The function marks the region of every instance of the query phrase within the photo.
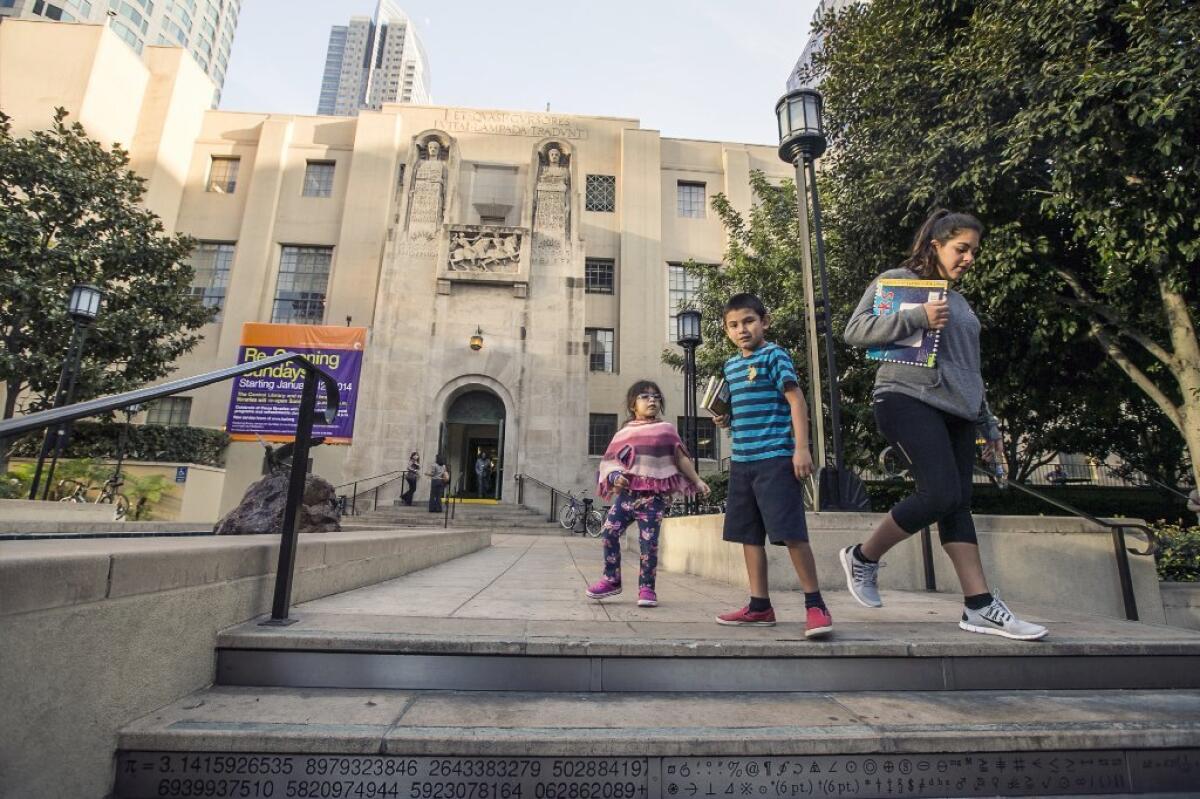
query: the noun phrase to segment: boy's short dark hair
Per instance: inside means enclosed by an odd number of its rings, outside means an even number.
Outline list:
[[[756,313],[761,319],[765,319],[767,315],[767,311],[763,303],[756,295],[749,293],[740,293],[731,297],[725,304],[722,311],[722,321],[729,312],[737,310],[750,310]]]

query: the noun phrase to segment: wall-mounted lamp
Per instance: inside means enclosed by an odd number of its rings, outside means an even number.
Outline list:
[[[476,333],[470,337],[469,344],[470,348],[474,351],[480,351],[483,347],[484,341],[481,328],[477,327]]]

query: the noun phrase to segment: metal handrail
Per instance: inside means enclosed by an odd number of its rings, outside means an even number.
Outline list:
[[[353,486],[351,494],[349,495],[350,515],[356,515],[357,501],[358,496],[373,492],[374,496],[372,510],[377,509],[379,489],[404,478],[408,470],[393,470],[368,477],[360,478],[335,486],[335,491],[348,486]],[[383,477],[388,477],[392,475],[396,476],[361,492],[358,491],[358,484]],[[344,494],[340,499],[345,500]],[[343,508],[346,503],[343,501]]]
[[[334,486],[335,489],[339,489],[351,485],[357,485],[357,483],[364,482],[382,477],[400,474],[401,475],[407,473],[407,470],[393,470],[368,477],[357,478],[353,480]]]
[[[526,474],[519,473],[514,476],[517,486],[517,504],[524,506],[524,481],[529,481],[549,491],[550,495],[550,508],[547,520],[552,522],[557,520],[558,497],[567,496],[570,492],[564,491]]]
[[[449,519],[455,518],[455,503],[461,503],[461,495],[465,485],[465,472],[460,474],[457,483],[457,487],[452,490],[448,484],[445,488],[444,528],[448,528]]]
[[[298,509],[304,492],[317,396],[317,381],[323,382],[326,388],[325,421],[330,424],[335,421],[340,398],[336,380],[299,353],[287,352],[271,357],[157,385],[38,412],[0,422],[0,439],[15,436],[61,423],[100,414],[206,386],[294,360],[303,369],[304,377],[292,458],[292,464],[281,532],[281,543],[270,620],[264,624],[285,625],[296,621],[288,618],[298,537],[297,531]]]
[[[1016,490],[1038,499],[1078,517],[1110,530],[1112,538],[1125,613],[1128,620],[1135,621],[1139,619],[1129,563],[1128,555],[1151,556],[1158,550],[1155,532],[1147,524],[1136,522],[1112,522],[1102,519],[1018,482],[1008,481],[1002,483],[992,471],[975,465],[975,471],[990,478],[998,487]],[[1143,551],[1127,546],[1124,532],[1126,528],[1140,531],[1147,537],[1147,549]]]

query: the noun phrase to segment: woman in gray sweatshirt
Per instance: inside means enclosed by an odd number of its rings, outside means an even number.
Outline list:
[[[1001,434],[987,404],[980,368],[979,321],[963,296],[951,289],[945,298],[880,317],[872,312],[877,285],[880,278],[945,279],[953,286],[973,265],[983,226],[972,215],[939,209],[930,216],[915,235],[910,257],[899,268],[885,271],[869,286],[848,323],[844,336],[848,344],[859,347],[886,345],[928,328],[941,331],[935,368],[884,361],[879,368],[873,394],[874,415],[881,434],[909,460],[917,491],[894,506],[866,541],[839,553],[851,594],[864,606],[881,607],[877,581],[880,558],[892,547],[936,521],[941,542],[955,569],[965,597],[960,626],[964,630],[1022,640],[1037,640],[1048,634],[1045,627],[1018,619],[999,598],[992,596],[983,571],[970,505],[977,432],[987,441],[987,457],[997,463],[1002,456]]]

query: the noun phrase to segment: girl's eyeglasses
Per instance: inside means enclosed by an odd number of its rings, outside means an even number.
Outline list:
[[[637,395],[637,399],[647,401],[657,401],[661,402],[662,398],[661,394],[651,393],[641,393]]]

